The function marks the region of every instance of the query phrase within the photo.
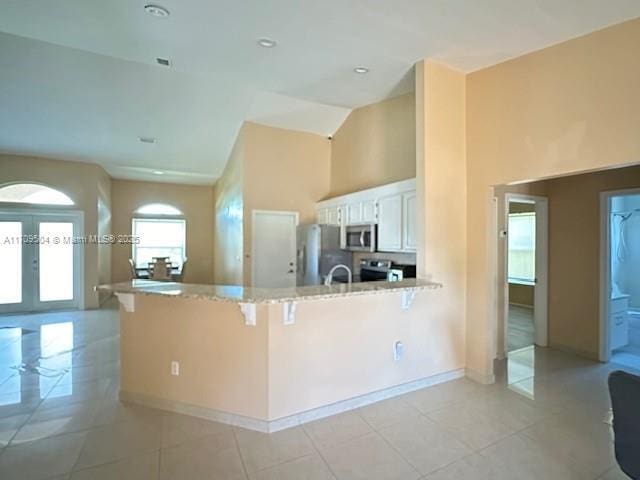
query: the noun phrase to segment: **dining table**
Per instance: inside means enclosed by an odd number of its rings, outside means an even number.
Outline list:
[[[150,273],[148,268],[144,267],[136,267],[136,278],[141,279],[150,279]],[[181,274],[181,267],[171,267],[171,276],[174,281],[180,278]]]

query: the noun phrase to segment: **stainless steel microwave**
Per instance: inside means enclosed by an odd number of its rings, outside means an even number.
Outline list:
[[[341,242],[341,248],[345,250],[372,252],[376,251],[376,230],[377,228],[375,224],[360,224],[358,225],[351,225],[343,227]]]

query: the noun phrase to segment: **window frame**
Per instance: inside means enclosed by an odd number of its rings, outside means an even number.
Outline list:
[[[187,257],[187,221],[184,215],[164,215],[142,214],[135,213],[131,220],[131,233],[132,237],[136,235],[135,225],[136,221],[153,221],[157,222],[176,221],[182,222],[183,226],[183,232],[182,263]],[[146,267],[138,266],[137,257],[136,259],[138,245],[132,241],[131,248],[132,246],[131,257],[134,263],[134,267],[137,269]],[[166,247],[170,249],[175,247]]]
[[[170,204],[158,202],[153,202],[142,205],[135,210],[134,215],[140,218],[177,218],[185,216],[180,209]],[[150,207],[168,207],[169,209],[173,209],[176,213],[145,212],[141,211]]]
[[[11,208],[42,208],[67,210],[73,208],[78,208],[77,204],[73,197],[70,195],[63,189],[49,185],[44,183],[28,181],[15,181],[6,183],[0,184],[0,190],[8,187],[24,185],[30,185],[42,187],[46,189],[51,190],[60,194],[67,198],[70,203],[58,203],[34,202],[14,201],[0,200],[0,207]]]
[[[508,237],[507,260],[512,249],[511,234],[512,227],[511,229],[510,221],[512,217],[533,217],[533,238],[532,236],[533,245],[531,250],[533,254],[532,256],[533,268],[533,278],[527,278],[511,276],[509,270],[512,264],[509,260],[507,263],[507,282],[510,284],[514,284],[530,286],[535,286],[537,273],[536,270],[536,232],[537,216],[535,211],[529,212],[516,212],[507,214],[507,218],[508,226],[507,224]]]

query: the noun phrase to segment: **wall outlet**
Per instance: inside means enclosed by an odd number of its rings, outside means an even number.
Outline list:
[[[180,374],[180,366],[179,362],[175,361],[172,361],[171,364],[171,375],[175,376],[179,376]]]
[[[396,341],[394,345],[394,361],[399,361],[403,355],[404,353],[404,347],[401,341]]]

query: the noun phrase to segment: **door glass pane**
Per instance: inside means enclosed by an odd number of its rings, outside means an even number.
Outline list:
[[[0,263],[3,271],[0,277],[0,304],[22,303],[22,252],[21,235],[22,237],[22,222],[12,222],[4,221],[0,223]]]
[[[73,238],[73,224],[69,222],[39,222],[39,298],[41,302],[50,301],[73,300],[73,246],[71,242]]]

